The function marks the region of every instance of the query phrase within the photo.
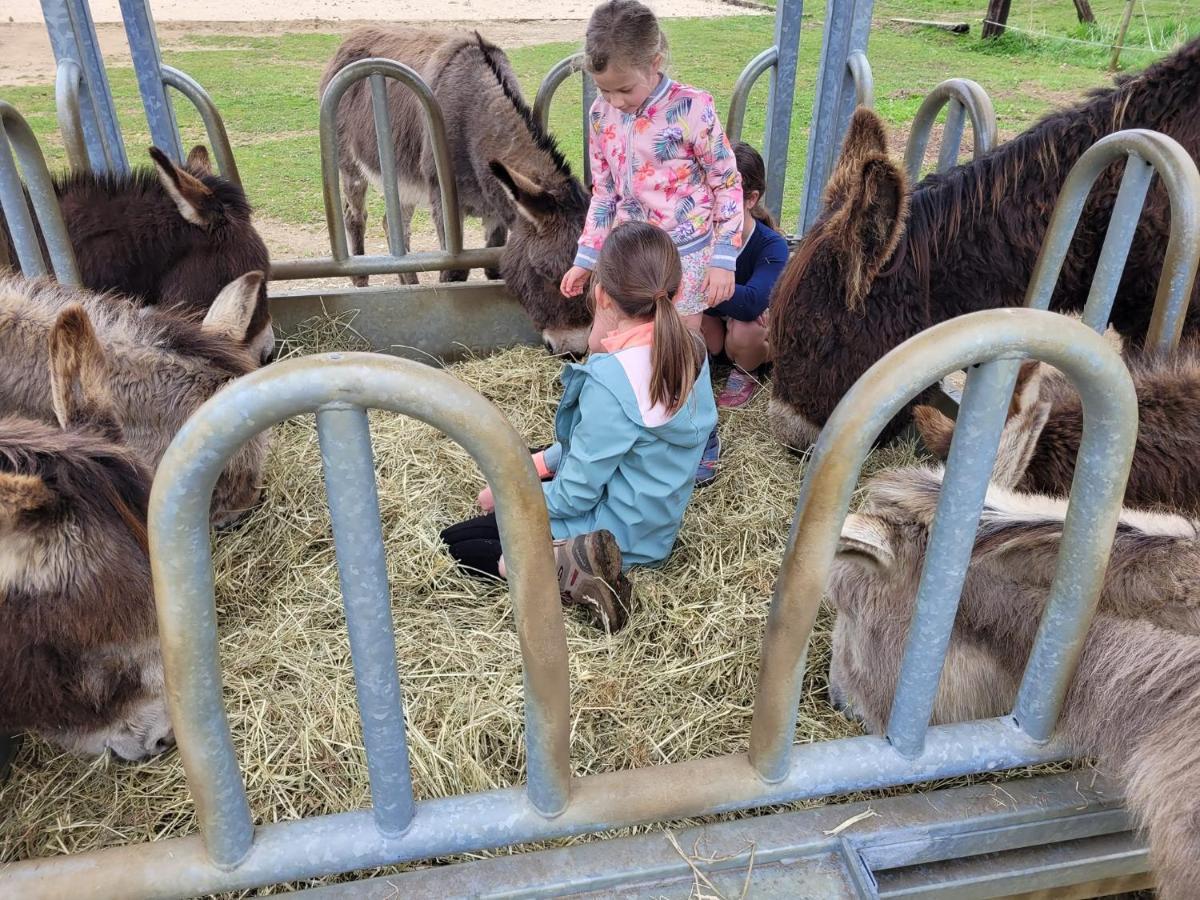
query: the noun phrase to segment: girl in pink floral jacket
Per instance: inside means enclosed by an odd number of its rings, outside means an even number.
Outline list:
[[[710,94],[676,82],[661,73],[667,43],[653,12],[636,0],[610,0],[595,9],[588,26],[585,47],[585,64],[601,93],[590,110],[589,151],[594,191],[574,264],[560,285],[564,296],[579,295],[612,227],[626,221],[645,221],[666,230],[680,252],[684,278],[674,303],[688,325],[698,331],[701,312],[728,299],[733,293],[736,261],[743,239],[743,204],[741,183],[732,149],[717,119]]]

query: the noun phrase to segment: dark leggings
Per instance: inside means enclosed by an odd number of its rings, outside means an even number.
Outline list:
[[[502,550],[495,512],[452,525],[441,532],[441,538],[447,545],[450,553],[461,567],[500,579],[499,566]]]

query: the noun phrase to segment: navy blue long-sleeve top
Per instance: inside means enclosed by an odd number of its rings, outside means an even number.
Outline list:
[[[778,233],[761,222],[756,222],[754,230],[744,245],[737,259],[735,275],[735,289],[731,298],[723,303],[706,311],[706,314],[745,321],[754,321],[766,310],[772,289],[782,273],[788,258],[788,249],[785,239]]]

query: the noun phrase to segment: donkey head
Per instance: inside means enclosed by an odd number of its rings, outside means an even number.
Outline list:
[[[180,214],[187,222],[202,228],[208,228],[218,223],[229,214],[231,205],[235,211],[247,205],[243,193],[239,203],[229,204],[231,189],[241,195],[241,190],[231,183],[214,175],[206,149],[199,145],[190,152],[185,166],[178,166],[159,148],[152,146],[148,151],[156,170],[159,181],[176,206]]]
[[[588,198],[579,181],[563,168],[555,170],[549,184],[533,178],[502,162],[494,160],[489,163],[491,171],[508,194],[517,213],[501,262],[501,271],[507,285],[518,298],[551,352],[581,354],[586,351],[592,316],[584,297],[564,298],[558,289],[562,276],[572,265],[588,207]]]
[[[926,324],[907,309],[868,299],[873,285],[900,245],[908,210],[909,188],[902,170],[889,160],[882,122],[869,109],[859,108],[851,120],[841,156],[825,190],[823,214],[798,247],[775,288],[771,319],[776,374],[771,414],[777,437],[790,447],[803,448],[812,443],[840,398],[871,363]]]
[[[1001,487],[1016,488],[1021,484],[1050,414],[1052,405],[1044,390],[1050,367],[1036,360],[1027,360],[1021,366],[998,447],[991,482]],[[948,457],[954,426],[954,421],[933,407],[919,406],[913,409],[914,422],[927,449],[938,458],[944,460]]]
[[[122,434],[108,390],[108,372],[103,350],[82,307],[75,305],[62,310],[50,335],[51,388],[58,428],[35,420],[9,417],[0,429],[0,601],[0,713],[0,724],[37,730],[71,751],[97,755],[109,749],[124,759],[140,759],[162,752],[173,744],[156,633],[147,548],[146,519],[151,474],[121,440]]]

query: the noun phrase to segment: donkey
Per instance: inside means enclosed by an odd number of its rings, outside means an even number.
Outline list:
[[[113,291],[150,305],[179,306],[204,313],[227,283],[250,271],[269,271],[269,252],[251,222],[251,208],[241,187],[213,173],[206,148],[198,144],[189,154],[185,167],[176,166],[160,149],[151,146],[149,153],[154,165],[118,175],[78,171],[55,178],[54,187],[85,287],[98,292]],[[261,300],[252,323],[254,350],[267,362],[274,354],[274,344],[264,282],[260,288]],[[11,259],[16,259],[7,228],[0,228]]]
[[[251,352],[253,322],[262,302],[263,273],[252,271],[223,288],[202,320],[175,308],[140,308],[130,300],[66,287],[47,279],[0,278],[0,407],[51,422],[55,413],[44,358],[46,342],[57,316],[69,306],[80,305],[100,339],[111,397],[127,441],[148,467],[155,470],[167,447],[189,416],[225,384],[258,368],[260,358]],[[267,436],[263,433],[240,450],[229,463],[213,491],[212,520],[219,527],[231,525],[258,503],[262,470],[267,450]]]
[[[775,435],[789,447],[804,448],[811,444],[839,400],[871,364],[904,340],[938,322],[976,310],[1021,303],[1057,197],[1070,167],[1103,135],[1129,128],[1153,129],[1173,137],[1200,161],[1200,41],[1196,39],[1168,58],[1095,94],[1078,106],[1055,113],[982,158],[926,179],[912,191],[899,167],[888,158],[884,126],[872,112],[861,108],[854,113],[840,159],[826,189],[823,215],[804,238],[776,286],[771,315],[775,359],[771,416]],[[1169,229],[1170,210],[1165,190],[1158,183],[1151,189],[1124,272],[1111,325],[1125,337],[1140,338],[1148,328]],[[1086,206],[1050,306],[1061,312],[1083,308],[1117,193],[1122,167],[1116,164],[1101,175]],[[880,435],[888,441],[908,422],[907,408]],[[1185,326],[1191,332],[1200,322],[1200,304],[1193,302]]]
[[[1124,784],[1128,806],[1148,833],[1152,860],[1164,898],[1190,898],[1200,880],[1200,825],[1193,808],[1200,776],[1200,632],[1200,540],[1194,523],[1177,516],[1123,510],[1099,602],[1057,731],[1076,756],[1095,757]],[[869,729],[881,734],[886,727],[941,484],[941,471],[916,468],[885,473],[870,482],[862,511],[846,518],[827,593],[836,613],[830,679],[831,700],[861,718]],[[994,717],[1010,713],[1035,636],[1058,553],[1066,503],[991,487],[988,493],[934,708],[933,724]]]
[[[1128,358],[1138,398],[1138,436],[1124,502],[1127,506],[1160,508],[1200,515],[1200,468],[1192,461],[1200,442],[1200,354],[1190,346],[1165,362],[1137,352]],[[1002,434],[992,477],[993,484],[1028,492],[1063,496],[1069,492],[1082,435],[1082,401],[1063,375],[1046,364],[1031,360],[1023,364]],[[928,449],[943,461],[948,455],[955,422],[931,406],[919,406],[913,409],[913,420]]]
[[[126,760],[139,760],[167,750],[175,742],[166,705],[147,546],[146,521],[151,475],[143,463],[125,444],[109,391],[109,375],[103,350],[81,306],[71,304],[56,317],[41,356],[49,378],[56,425],[12,415],[0,419],[0,731],[34,730],[70,751],[98,756],[108,749]]]
[[[504,51],[479,36],[405,28],[364,28],[352,32],[340,46],[321,79],[322,94],[335,74],[351,63],[368,57],[385,57],[410,65],[424,77],[441,109],[462,213],[483,218],[487,247],[505,246],[499,271],[488,270],[488,278],[503,276],[553,353],[584,353],[591,317],[584,298],[563,299],[558,289],[562,275],[571,265],[587,211],[588,197],[551,137],[531,115]],[[342,97],[337,121],[339,156],[347,234],[352,254],[364,254],[367,181],[381,187],[380,167],[369,86],[359,80]],[[440,237],[444,220],[431,145],[425,132],[423,108],[410,90],[392,83],[387,92],[396,167],[406,231],[416,203],[428,198]],[[442,282],[466,280],[467,271],[442,271]],[[354,285],[366,285],[367,277],[354,277]]]

